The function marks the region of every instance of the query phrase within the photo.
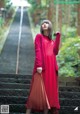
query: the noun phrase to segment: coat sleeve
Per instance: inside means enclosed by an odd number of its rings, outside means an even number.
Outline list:
[[[59,51],[60,39],[61,34],[58,32],[56,35],[56,37],[54,42],[54,46],[53,51],[55,54],[56,55],[57,55]]]
[[[35,43],[35,59],[36,67],[42,67],[42,62],[41,49],[41,45],[40,38],[41,38],[40,34],[37,34],[35,40],[34,45]]]

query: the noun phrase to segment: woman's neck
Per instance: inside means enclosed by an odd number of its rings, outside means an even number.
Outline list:
[[[48,31],[44,31],[44,35],[47,36],[49,35]]]

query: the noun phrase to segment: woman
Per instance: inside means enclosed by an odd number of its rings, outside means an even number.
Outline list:
[[[52,114],[58,114],[58,110],[60,109],[59,99],[58,92],[58,67],[56,59],[56,55],[57,55],[59,51],[60,39],[60,33],[58,32],[54,35],[56,36],[55,40],[52,40],[52,25],[50,21],[48,20],[44,20],[41,25],[40,31],[41,33],[36,35],[35,42],[35,63],[34,65],[33,76],[36,72],[41,73],[42,73],[42,75],[45,87],[46,92],[48,99],[50,105],[51,111]],[[31,110],[27,103],[26,105],[27,109],[26,114],[29,114]],[[44,110],[44,113],[46,114],[48,113],[48,109]]]

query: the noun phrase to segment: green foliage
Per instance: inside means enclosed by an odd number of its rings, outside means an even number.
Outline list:
[[[38,5],[37,5],[36,1],[30,0],[27,1],[33,6],[31,7],[35,9],[40,6]],[[34,10],[33,9],[33,11],[34,11]]]
[[[41,0],[41,4],[43,7],[47,5],[47,1],[45,0]]]
[[[71,76],[75,76],[76,75],[73,68],[69,65],[67,64],[64,65],[66,66],[61,67],[59,71],[60,76],[67,76],[65,77]]]
[[[62,37],[64,40],[64,37],[70,38],[71,37],[76,37],[77,31],[78,30],[74,27],[70,27],[66,25],[63,25],[62,30]]]
[[[32,0],[28,0],[28,1],[31,5],[32,7],[29,9],[31,14],[34,14],[36,10],[41,8],[41,5],[37,5],[37,3],[36,2]]]
[[[0,27],[3,25],[4,21],[4,20],[1,16],[0,18]]]
[[[11,0],[5,0],[5,8],[8,9],[10,8],[12,4]]]
[[[36,1],[30,0],[28,0],[29,3],[34,4],[35,2]]]
[[[80,72],[79,68],[76,68],[80,66],[80,38],[78,37],[74,37],[76,38],[66,38],[65,41],[62,46],[60,50],[59,57],[58,55],[59,67],[60,67],[59,71],[60,75],[65,76],[76,76],[80,74]]]

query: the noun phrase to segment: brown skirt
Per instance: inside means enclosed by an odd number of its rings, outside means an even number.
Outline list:
[[[29,109],[37,110],[41,111],[40,110],[50,109],[50,107],[47,96],[45,89],[44,82],[43,81],[42,74],[36,73],[35,73],[33,77],[32,83],[30,84],[32,84],[31,87],[30,92],[27,103],[26,102],[26,107]]]

